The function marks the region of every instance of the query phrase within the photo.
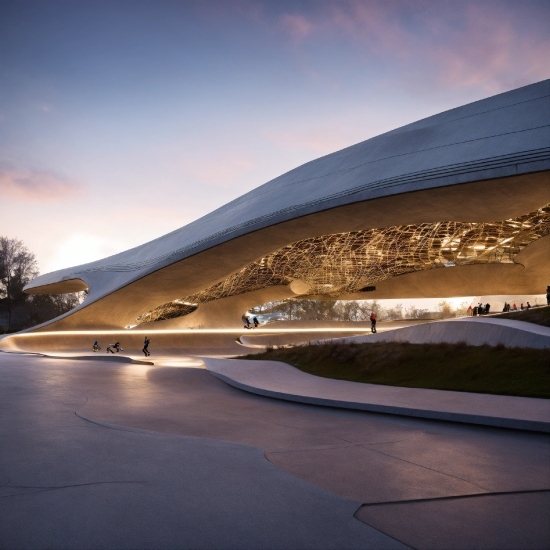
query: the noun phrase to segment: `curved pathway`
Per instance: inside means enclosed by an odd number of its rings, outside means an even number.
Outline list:
[[[324,378],[305,373],[285,363],[273,361],[202,358],[208,369],[217,377],[235,387],[259,395],[303,403],[424,418],[544,432],[550,433],[550,400],[510,396],[506,396],[369,384]]]

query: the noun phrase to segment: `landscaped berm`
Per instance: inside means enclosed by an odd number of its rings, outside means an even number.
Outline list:
[[[550,327],[550,307],[539,307],[537,308],[526,309],[521,311],[513,311],[499,315],[493,316],[493,318],[500,319],[500,318],[527,322],[543,326]]]
[[[333,342],[276,349],[270,348],[261,354],[247,355],[242,358],[256,360],[261,359],[284,362],[312,375],[357,382],[407,387],[435,389],[531,397],[550,398],[550,349],[507,348],[503,346],[469,346],[463,343],[453,344],[418,344],[387,342],[375,343],[360,343]]]

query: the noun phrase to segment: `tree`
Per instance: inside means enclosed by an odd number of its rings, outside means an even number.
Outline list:
[[[455,316],[455,314],[451,302],[450,304],[447,300],[443,300],[438,303],[438,308],[440,313],[440,317],[444,319],[447,318]]]
[[[38,268],[35,255],[27,249],[23,242],[17,239],[12,239],[0,236],[0,298],[8,317],[8,331],[11,330],[14,306],[18,303],[23,303],[26,297],[23,291],[24,286],[31,280],[38,275]]]

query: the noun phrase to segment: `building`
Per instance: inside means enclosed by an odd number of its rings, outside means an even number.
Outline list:
[[[24,288],[30,294],[71,292],[90,289],[86,301],[70,312],[32,330],[122,329],[135,326],[174,328],[239,326],[242,313],[250,307],[272,300],[296,297],[322,299],[400,298],[542,293],[550,281],[550,79],[426,118],[305,164],[257,188],[187,226],[138,247],[95,262],[42,275]]]

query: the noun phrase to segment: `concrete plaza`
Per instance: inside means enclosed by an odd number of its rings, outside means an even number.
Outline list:
[[[0,548],[544,548],[550,546],[550,441],[546,434],[419,419],[281,401],[241,391],[212,376],[197,358],[181,358],[167,366],[67,359],[0,353]]]

